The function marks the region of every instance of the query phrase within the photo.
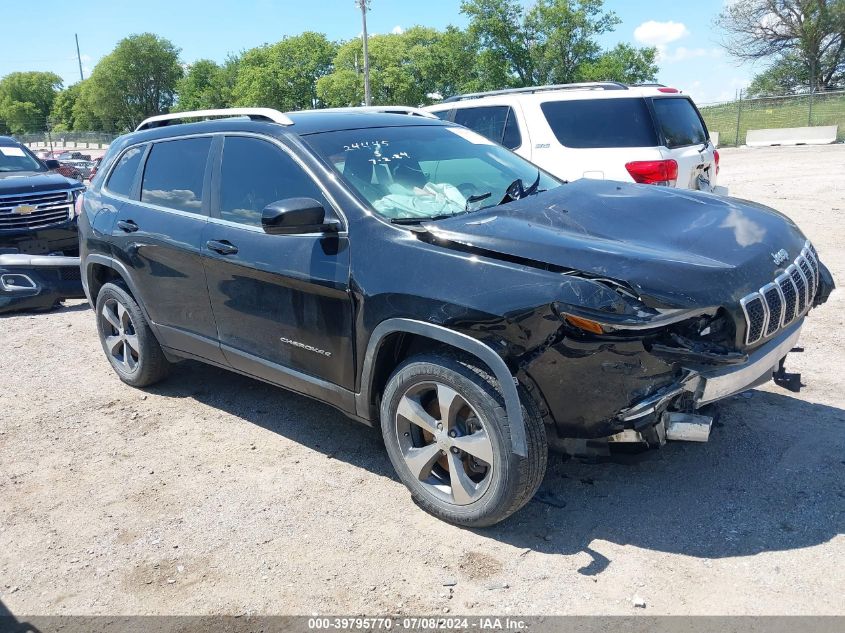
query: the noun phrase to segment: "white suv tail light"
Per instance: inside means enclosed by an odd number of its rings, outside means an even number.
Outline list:
[[[635,182],[642,184],[651,184],[675,187],[678,176],[678,165],[676,161],[672,159],[665,160],[643,161],[636,161],[630,162],[625,165],[628,172]]]

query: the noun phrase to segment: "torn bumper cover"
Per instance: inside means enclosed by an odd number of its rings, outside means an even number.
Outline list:
[[[676,383],[663,388],[654,394],[619,413],[617,419],[624,422],[630,422],[645,418],[668,407],[671,402],[688,393],[692,404],[696,409],[767,382],[771,379],[781,362],[798,341],[803,320],[749,354],[747,362],[702,370],[697,368],[685,367],[686,375]]]
[[[80,276],[80,261],[78,257],[51,256],[37,256],[21,254],[0,254],[0,313],[22,310],[41,310],[50,308],[63,299],[84,297]]]

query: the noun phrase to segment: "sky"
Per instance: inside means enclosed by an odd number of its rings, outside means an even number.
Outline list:
[[[4,34],[0,41],[0,77],[11,72],[27,70],[55,71],[68,85],[80,80],[73,33],[78,34],[84,75],[87,79],[97,61],[112,50],[119,40],[131,34],[150,31],[167,38],[181,48],[182,62],[189,63],[204,57],[221,62],[228,55],[307,30],[323,32],[332,40],[344,40],[361,35],[360,13],[354,0],[197,0],[88,0],[73,4],[72,13],[66,0],[45,0],[27,2],[0,0],[0,25]],[[600,43],[607,49],[622,41],[641,46],[656,46],[659,51],[659,82],[679,88],[700,103],[731,100],[761,68],[733,61],[719,45],[720,35],[711,23],[727,0],[652,0],[646,3],[633,0],[606,0],[605,8],[614,11],[622,21],[613,32],[602,37]],[[466,27],[466,19],[459,13],[460,0],[372,0],[368,21],[369,33],[391,33],[416,25],[443,28],[449,24]]]

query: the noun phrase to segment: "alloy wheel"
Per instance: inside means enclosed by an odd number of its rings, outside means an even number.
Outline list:
[[[107,351],[111,356],[113,361],[128,373],[134,371],[140,361],[140,349],[137,332],[130,314],[126,308],[120,302],[113,298],[109,298],[103,305],[100,316],[101,326]]]
[[[444,501],[457,505],[467,505],[479,499],[486,491],[492,478],[493,464],[493,446],[481,418],[473,406],[453,388],[443,383],[432,381],[413,385],[402,397],[398,404],[395,421],[398,443],[407,467],[432,495]]]

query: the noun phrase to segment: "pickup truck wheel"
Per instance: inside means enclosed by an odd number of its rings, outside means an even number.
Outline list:
[[[137,303],[128,292],[116,284],[108,283],[102,287],[97,297],[96,308],[98,331],[101,343],[107,358],[120,379],[133,387],[145,387],[163,379],[169,373],[169,365],[159,344]]]
[[[526,427],[528,455],[524,458],[513,453],[509,424],[502,395],[494,378],[483,368],[465,358],[448,354],[421,354],[409,359],[399,366],[389,380],[383,395],[380,415],[382,431],[389,457],[400,478],[423,509],[448,522],[469,527],[486,527],[501,521],[527,503],[537,490],[544,476],[548,451],[542,418],[528,397],[523,398],[523,416]]]

